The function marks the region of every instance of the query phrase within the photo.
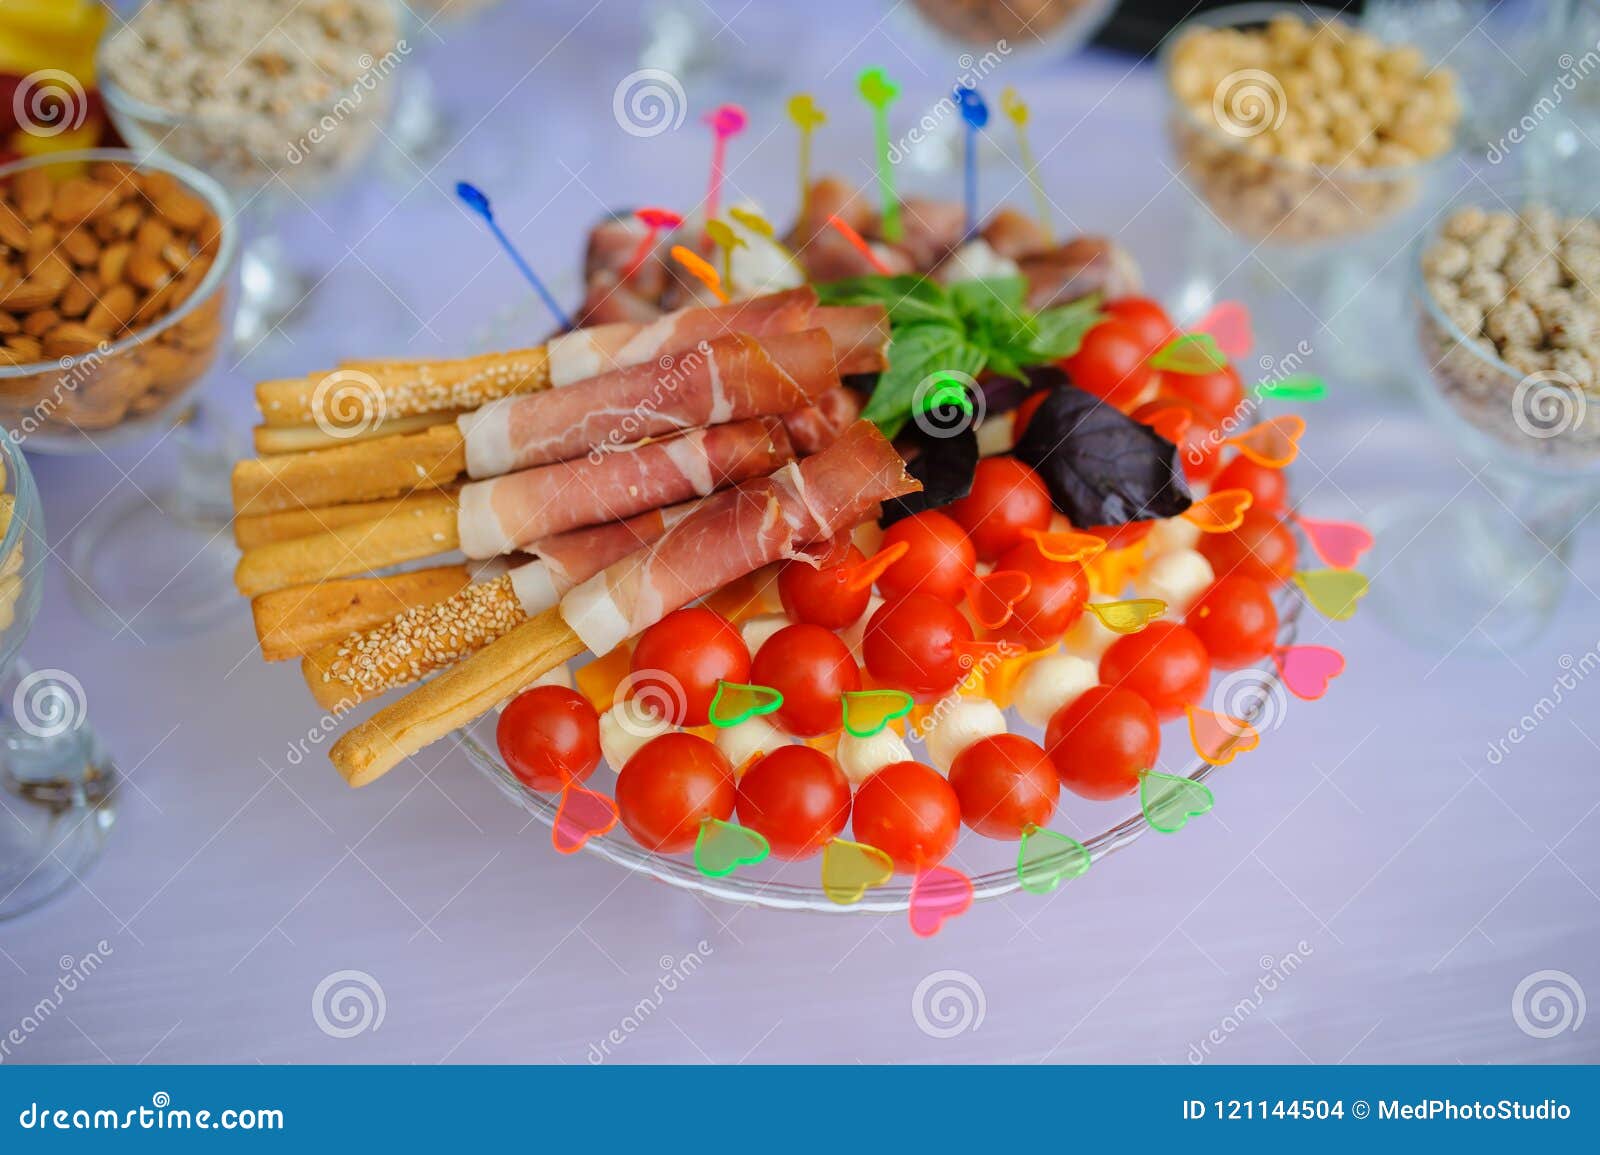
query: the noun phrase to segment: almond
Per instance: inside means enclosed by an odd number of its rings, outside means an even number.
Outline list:
[[[51,306],[59,298],[71,279],[71,272],[59,256],[52,254],[44,259],[32,273],[7,291],[0,299],[0,307],[8,308],[15,312],[28,313]]]
[[[10,335],[19,332],[21,328],[20,321],[8,310],[0,309],[0,336]]]
[[[96,223],[96,233],[103,241],[107,241],[129,237],[135,232],[143,218],[141,207],[138,203],[131,201],[123,204]]]
[[[164,197],[177,189],[177,181],[170,173],[157,169],[149,169],[136,173],[138,182],[145,196],[154,204]]]
[[[6,347],[18,356],[23,363],[35,362],[43,358],[43,345],[38,339],[19,334],[8,337],[5,343]]]
[[[0,241],[10,248],[18,252],[27,251],[29,239],[29,227],[9,203],[0,200]]]
[[[115,285],[103,293],[84,320],[85,325],[105,335],[110,335],[120,330],[133,315],[139,303],[138,296],[130,285],[124,283]]]
[[[109,191],[86,177],[73,177],[62,182],[56,189],[50,212],[51,219],[60,224],[69,225],[81,223],[105,206]]]
[[[85,267],[94,265],[98,259],[101,252],[101,246],[92,233],[83,229],[75,229],[62,238],[61,249],[74,264]]]
[[[18,211],[25,221],[36,223],[44,218],[50,209],[52,198],[52,189],[49,176],[40,168],[30,168],[17,173],[13,183],[13,199]]]
[[[156,291],[170,278],[165,264],[157,255],[134,251],[128,259],[125,271],[127,280],[148,291]]]
[[[172,241],[172,234],[169,228],[161,221],[153,217],[148,217],[139,225],[134,238],[135,249],[144,254],[159,255],[164,247]]]
[[[31,336],[41,338],[50,330],[61,322],[61,317],[55,309],[44,309],[27,316],[21,327],[24,334]]]
[[[122,281],[127,261],[132,249],[131,245],[124,240],[108,246],[102,250],[97,266],[97,272],[103,284],[113,284]]]
[[[42,223],[35,226],[30,233],[26,253],[25,267],[30,271],[37,266],[42,259],[56,248],[59,234],[54,224]]]
[[[81,319],[94,304],[95,293],[82,278],[75,278],[63,291],[55,306],[55,310],[63,317],[68,318]]]
[[[155,200],[156,211],[175,227],[184,232],[191,232],[200,228],[211,214],[204,201],[183,189],[174,187],[171,191]]]
[[[58,325],[43,338],[44,351],[51,357],[78,356],[94,351],[101,346],[103,336],[85,325],[72,322],[65,322]]]

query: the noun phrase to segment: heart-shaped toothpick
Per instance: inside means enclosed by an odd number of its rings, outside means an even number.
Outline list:
[[[1253,344],[1253,336],[1249,311],[1244,305],[1236,301],[1222,301],[1193,327],[1193,331],[1211,335],[1219,348],[1227,357],[1235,359],[1245,356]]]
[[[1147,362],[1151,368],[1182,375],[1204,375],[1221,371],[1227,367],[1227,359],[1212,336],[1205,333],[1190,333],[1179,336],[1153,353]]]
[[[611,798],[576,785],[569,785],[563,792],[552,828],[552,842],[555,849],[562,854],[576,853],[591,837],[602,836],[614,828],[618,821],[618,812]]]
[[[823,849],[821,872],[822,887],[829,900],[840,905],[850,905],[860,900],[867,889],[882,885],[894,875],[893,861],[887,853],[869,845],[842,839],[833,839]]]
[[[696,866],[703,875],[714,878],[727,876],[743,865],[754,865],[764,860],[771,850],[766,838],[754,830],[714,818],[706,818],[702,823],[695,843],[693,855]]]
[[[1339,651],[1330,647],[1306,645],[1287,647],[1274,651],[1273,658],[1285,686],[1295,696],[1304,700],[1317,700],[1325,694],[1331,680],[1343,672],[1346,660]]]
[[[1078,841],[1066,835],[1037,827],[1029,827],[1023,834],[1018,850],[1017,871],[1020,885],[1031,893],[1050,894],[1063,882],[1080,877],[1090,868],[1092,861],[1089,851]]]
[[[1298,456],[1300,439],[1304,434],[1306,426],[1303,418],[1292,414],[1273,418],[1255,425],[1228,439],[1223,443],[1232,445],[1253,462],[1264,467],[1278,469],[1286,467]]]
[[[774,713],[783,706],[783,694],[774,688],[758,685],[734,683],[719,680],[716,691],[708,711],[710,723],[719,728],[729,728],[756,716]]]
[[[1364,575],[1350,570],[1324,569],[1293,574],[1293,580],[1304,592],[1311,605],[1331,620],[1347,620],[1356,613],[1357,603],[1368,591],[1370,583]]]
[[[1245,513],[1253,504],[1254,496],[1248,489],[1234,488],[1211,492],[1195,502],[1181,515],[1204,533],[1220,533],[1235,530],[1242,524]]]
[[[1230,763],[1237,755],[1254,750],[1259,745],[1259,732],[1248,721],[1192,706],[1186,708],[1192,745],[1199,757],[1215,766]]]
[[[1162,599],[1142,598],[1111,602],[1088,603],[1085,608],[1096,616],[1106,628],[1118,634],[1130,634],[1139,632],[1152,621],[1164,615],[1168,606]]]
[[[989,629],[998,629],[1012,618],[1015,605],[1027,596],[1032,587],[1032,577],[1020,570],[1002,570],[974,577],[968,589],[968,600],[977,623]]]
[[[1073,531],[1045,531],[1025,528],[1024,535],[1032,539],[1042,555],[1053,561],[1086,563],[1106,550],[1107,544],[1104,539],[1095,535]]]
[[[842,724],[847,733],[859,738],[872,737],[896,720],[909,714],[915,705],[914,699],[903,691],[886,689],[859,691],[848,691],[842,694]]]
[[[914,881],[910,897],[909,920],[912,931],[920,937],[931,937],[939,931],[946,920],[959,916],[970,908],[973,900],[973,886],[968,876],[950,867],[937,865],[918,872]]]
[[[1162,833],[1173,833],[1182,829],[1190,818],[1210,812],[1215,802],[1210,790],[1202,784],[1188,778],[1148,771],[1140,775],[1140,802],[1144,816],[1152,829]]]
[[[1296,516],[1295,521],[1304,532],[1317,556],[1328,565],[1336,569],[1352,569],[1366,551],[1372,548],[1374,539],[1370,531],[1357,523],[1319,520]]]

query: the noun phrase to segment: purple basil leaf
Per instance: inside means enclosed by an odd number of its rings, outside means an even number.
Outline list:
[[[967,426],[943,435],[930,434],[919,421],[908,422],[894,444],[907,461],[907,472],[923,483],[922,491],[884,502],[880,525],[887,527],[897,521],[928,509],[936,509],[967,496],[972,486],[979,454],[975,429]]]

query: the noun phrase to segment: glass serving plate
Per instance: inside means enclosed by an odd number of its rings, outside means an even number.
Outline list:
[[[619,824],[605,835],[590,837],[583,849],[633,871],[720,900],[775,909],[846,913],[890,913],[909,909],[913,877],[898,873],[885,885],[868,889],[859,901],[845,906],[830,899],[820,884],[820,856],[790,863],[771,858],[716,879],[700,873],[689,854],[661,855],[641,848]],[[1139,808],[1136,794],[1111,802],[1093,802],[1064,790],[1050,829],[1078,840],[1095,862],[1133,843],[1151,827]],[[1277,726],[1288,708],[1288,693],[1271,663],[1215,676],[1203,706],[1245,721],[1264,732]],[[1023,889],[1017,871],[1018,842],[984,838],[963,827],[958,845],[944,862],[970,876],[975,900],[994,898]],[[554,827],[560,796],[532,791],[511,774],[499,754],[494,732],[498,716],[492,712],[458,733],[468,759],[515,803],[547,827]],[[1185,752],[1182,768],[1163,770],[1202,783],[1222,768],[1193,755],[1185,721],[1179,720],[1162,726],[1163,750]],[[1294,644],[1305,601],[1294,584],[1285,584],[1275,598],[1281,616],[1277,647]],[[608,795],[616,775],[602,763],[584,785]],[[1008,731],[1039,741],[1040,732],[1006,709]],[[1064,866],[1074,851],[1064,850],[1057,855],[1030,861],[1030,871]],[[907,738],[914,755],[923,750],[920,742]]]

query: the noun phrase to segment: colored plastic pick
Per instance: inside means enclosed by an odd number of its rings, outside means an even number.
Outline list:
[[[1300,439],[1306,428],[1304,419],[1293,414],[1276,417],[1260,423],[1228,439],[1223,443],[1235,446],[1242,454],[1257,464],[1267,468],[1285,468],[1298,456]]]
[[[560,307],[543,283],[495,220],[489,199],[486,194],[470,183],[462,181],[457,183],[455,190],[459,199],[483,220],[498,243],[524,278],[530,284],[561,327],[565,329],[572,329],[572,320]]]
[[[977,165],[978,132],[988,124],[989,110],[976,88],[969,85],[957,84],[952,91],[965,124],[964,177],[966,234],[970,235],[977,230],[978,212]]]
[[[1032,579],[1026,572],[1019,570],[1003,570],[975,576],[968,587],[967,597],[976,621],[985,628],[998,629],[1011,619],[1015,605],[1027,596],[1032,587]]]
[[[840,577],[847,591],[855,592],[873,585],[882,574],[910,550],[910,542],[900,541],[891,544],[859,563],[841,568]]]
[[[811,140],[813,132],[826,121],[826,116],[822,109],[816,105],[814,97],[809,93],[802,92],[791,97],[787,103],[787,113],[799,131],[799,149],[798,168],[800,188],[799,207],[799,220],[806,221],[811,185]]]
[[[968,416],[972,414],[974,406],[970,395],[965,383],[953,375],[940,376],[936,375],[932,386],[920,400],[919,411],[924,414],[937,413],[940,409],[953,408]]]
[[[1184,375],[1203,375],[1226,369],[1228,362],[1214,337],[1207,333],[1189,333],[1180,336],[1163,346],[1150,356],[1147,363],[1153,368]]]
[[[1141,809],[1151,828],[1159,833],[1174,833],[1182,829],[1190,818],[1203,815],[1213,809],[1214,797],[1211,791],[1201,783],[1186,778],[1147,770],[1141,773],[1139,790]]]
[[[721,283],[721,279],[715,268],[693,251],[681,245],[674,245],[670,250],[671,257],[678,262],[693,276],[707,286],[720,302],[727,303],[730,298]]]
[[[722,283],[732,288],[733,283],[731,262],[733,250],[740,247],[748,247],[745,241],[724,221],[717,219],[708,220],[705,226],[707,234],[721,251],[723,263]]]
[[[709,219],[717,216],[724,175],[727,141],[744,130],[747,124],[747,115],[740,105],[729,103],[720,106],[703,118],[713,131],[713,148],[710,174],[705,204],[705,216]]]
[[[773,225],[758,213],[736,206],[728,208],[728,216],[752,232],[769,240],[775,240],[776,234]]]
[[[852,905],[863,897],[867,889],[881,885],[893,877],[893,861],[887,853],[869,845],[842,839],[832,839],[823,849],[821,871],[822,888],[830,901],[840,905]]]
[[[1151,429],[1164,439],[1175,446],[1181,444],[1184,437],[1194,420],[1193,413],[1176,405],[1160,409],[1139,419],[1141,423]]]
[[[693,856],[696,867],[705,877],[720,878],[729,875],[741,866],[758,864],[770,854],[769,841],[761,834],[748,828],[714,818],[707,818],[702,821],[694,846]]]
[[[552,842],[556,851],[565,854],[577,853],[591,837],[602,836],[614,828],[618,821],[618,813],[612,799],[574,784],[568,786],[563,792],[552,828]]]
[[[1250,313],[1242,303],[1235,301],[1223,301],[1216,306],[1199,322],[1193,326],[1192,332],[1210,335],[1222,353],[1228,358],[1235,359],[1245,356],[1253,344],[1253,337]]]
[[[1254,388],[1259,396],[1283,400],[1319,400],[1326,396],[1326,385],[1322,378],[1311,374],[1293,374],[1275,381],[1261,381]]]
[[[1095,535],[1071,531],[1046,531],[1029,528],[1023,531],[1025,535],[1033,540],[1042,555],[1052,561],[1086,563],[1105,551],[1107,544],[1105,540]]]
[[[773,688],[760,685],[734,683],[719,680],[709,711],[709,719],[712,725],[719,728],[729,728],[755,716],[773,713],[782,707],[784,699],[782,693]]]
[[[858,90],[873,112],[879,183],[882,203],[882,236],[889,242],[898,242],[902,237],[899,202],[895,192],[890,152],[888,105],[899,95],[899,88],[889,80],[881,66],[864,69],[858,76]]]
[[[1323,615],[1333,620],[1347,620],[1356,613],[1357,603],[1368,591],[1370,583],[1364,575],[1350,570],[1324,569],[1293,574],[1293,580],[1304,592],[1309,602]]]
[[[1023,833],[1019,846],[1017,862],[1017,875],[1022,888],[1036,894],[1050,894],[1062,883],[1086,874],[1092,863],[1091,855],[1083,844],[1066,835],[1031,825]]]
[[[1028,138],[1026,128],[1029,118],[1029,108],[1020,98],[1013,87],[1008,86],[1002,91],[1001,102],[1002,110],[1015,127],[1019,156],[1033,192],[1039,224],[1047,240],[1052,244],[1054,239],[1050,221],[1049,200],[1039,179],[1036,165]]]
[[[1285,687],[1298,698],[1310,701],[1320,699],[1326,692],[1330,681],[1345,671],[1345,659],[1338,650],[1326,646],[1302,645],[1274,650],[1272,657]]]
[[[1089,602],[1085,608],[1095,615],[1106,628],[1118,634],[1133,634],[1142,630],[1152,621],[1164,615],[1168,606],[1162,599],[1143,598],[1109,602]]]
[[[631,277],[653,249],[662,230],[680,228],[684,220],[680,214],[665,209],[649,207],[634,210],[634,217],[646,226],[647,232],[638,245],[626,269],[625,277]]]
[[[846,733],[859,738],[868,738],[880,733],[892,722],[909,714],[915,705],[914,698],[902,691],[889,689],[862,690],[842,693],[842,722]]]
[[[1370,531],[1357,523],[1317,520],[1296,516],[1295,520],[1306,535],[1316,555],[1328,565],[1336,569],[1353,569],[1363,553],[1373,547],[1374,539]]]
[[[831,214],[826,222],[837,231],[859,252],[877,272],[883,275],[889,275],[890,271],[870,245],[855,229],[836,215]]]
[[[1259,744],[1259,732],[1248,721],[1190,705],[1186,709],[1191,742],[1198,756],[1213,765],[1224,765],[1230,762],[1239,754],[1254,750]]]
[[[1252,506],[1254,498],[1252,492],[1242,488],[1232,488],[1212,492],[1195,501],[1181,516],[1205,533],[1220,533],[1235,530],[1242,524],[1245,512]]]
[[[912,931],[920,937],[931,937],[939,932],[945,921],[963,914],[971,907],[973,899],[973,887],[969,878],[958,870],[944,865],[937,865],[921,871],[915,876],[910,897],[909,920]]]

